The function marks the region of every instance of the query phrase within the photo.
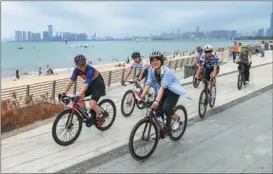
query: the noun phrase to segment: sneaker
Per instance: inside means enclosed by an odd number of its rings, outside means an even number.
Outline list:
[[[178,116],[179,119],[177,120],[172,120],[172,130],[177,130],[178,129],[180,125],[180,119]]]

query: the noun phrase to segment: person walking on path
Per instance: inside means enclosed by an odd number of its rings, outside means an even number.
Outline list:
[[[234,42],[234,43],[231,48],[233,58],[233,62],[235,62],[236,57],[238,50],[237,42]]]
[[[263,40],[261,44],[260,43],[260,48],[261,52],[260,50],[261,54],[261,57],[264,57],[265,48],[265,44]]]

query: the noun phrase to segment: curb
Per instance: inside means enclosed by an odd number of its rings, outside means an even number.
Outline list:
[[[90,168],[94,168],[108,162],[120,157],[121,157],[129,153],[128,144],[125,144],[110,151],[90,159],[84,161],[64,169],[54,173],[83,173],[90,169]],[[189,119],[188,122],[187,128],[190,126],[194,125],[194,124],[214,115],[222,112],[232,107],[237,104],[250,99],[259,95],[269,90],[273,90],[273,84],[270,84],[247,95],[234,100],[227,103],[211,110],[207,111],[205,117],[202,119],[197,115]]]

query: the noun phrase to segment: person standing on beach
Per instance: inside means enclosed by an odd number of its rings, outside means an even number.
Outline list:
[[[40,66],[38,72],[40,77],[41,73],[42,75],[42,70]]]
[[[66,96],[66,94],[72,86],[74,82],[77,78],[79,75],[82,79],[86,80],[85,81],[82,88],[80,92],[76,97],[74,101],[75,103],[79,102],[79,104],[83,109],[87,109],[85,107],[85,102],[82,100],[87,96],[88,96],[92,95],[90,100],[89,103],[91,108],[95,111],[97,115],[97,119],[100,119],[103,115],[104,114],[101,110],[97,103],[102,96],[106,95],[104,79],[99,71],[93,67],[89,65],[87,65],[85,56],[80,54],[75,56],[74,61],[74,62],[76,66],[64,92],[60,94],[59,94],[61,99]]]
[[[137,82],[141,81],[144,77],[145,78],[144,83],[146,82],[148,73],[148,70],[150,66],[149,64],[145,63],[145,61],[141,59],[141,56],[139,52],[134,52],[131,57],[134,61],[134,62],[131,66],[129,71],[127,75],[125,76],[124,81],[126,81],[126,80],[133,70],[134,70],[136,71],[137,69],[142,70],[135,76],[137,77],[134,77]]]
[[[20,79],[19,72],[18,68],[16,71],[16,79]]]
[[[236,57],[238,50],[237,42],[234,42],[234,43],[231,48],[233,58],[233,62],[235,62]]]

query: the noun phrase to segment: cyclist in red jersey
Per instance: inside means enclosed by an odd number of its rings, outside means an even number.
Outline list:
[[[82,88],[80,92],[77,96],[75,100],[77,100],[75,102],[81,101],[79,103],[83,109],[84,107],[85,109],[85,105],[84,101],[79,100],[82,99],[88,96],[92,95],[90,100],[89,103],[91,108],[97,113],[98,117],[102,117],[102,113],[100,108],[97,104],[97,103],[101,96],[102,96],[106,95],[104,79],[103,78],[98,70],[91,66],[86,64],[86,59],[84,55],[80,55],[75,56],[74,61],[74,62],[76,66],[70,79],[67,85],[65,90],[61,95],[63,98],[72,86],[74,82],[77,78],[79,75],[82,79],[86,80],[85,81]]]

